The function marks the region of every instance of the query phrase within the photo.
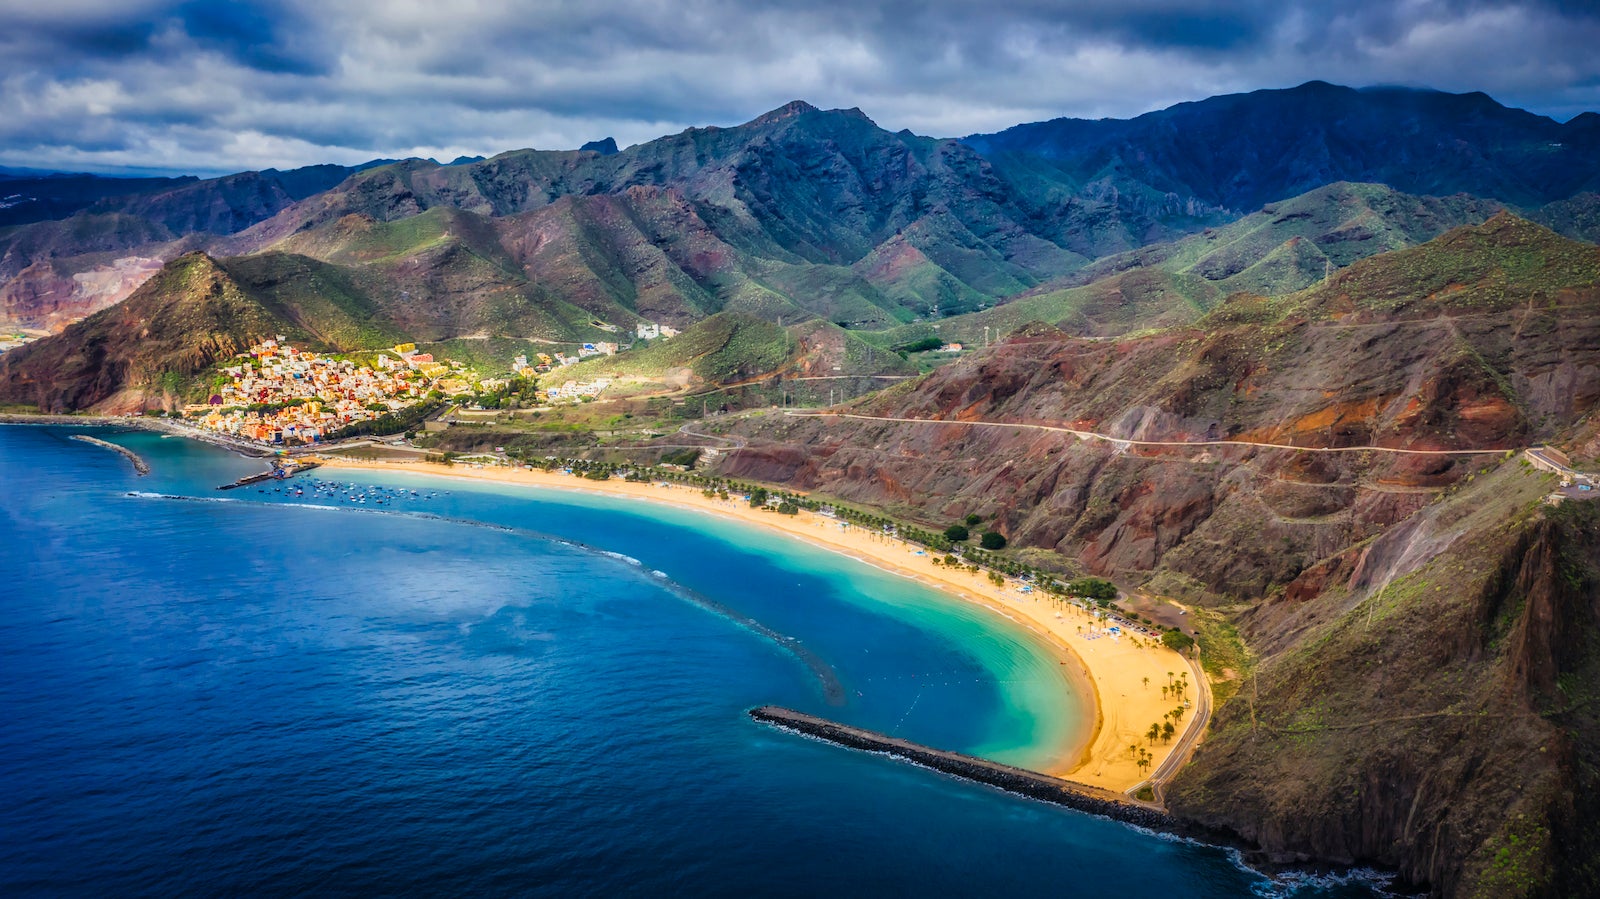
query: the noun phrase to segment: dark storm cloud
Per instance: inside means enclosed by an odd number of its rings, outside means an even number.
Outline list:
[[[268,72],[313,75],[327,74],[337,55],[335,49],[329,45],[316,20],[285,4],[267,3],[217,2],[213,0],[196,0],[176,10],[176,23],[200,48],[221,53],[247,68]]]
[[[1354,85],[1383,83],[1485,91],[1503,101],[1562,118],[1600,105],[1600,14],[1589,0],[1365,0],[1336,4],[1297,0],[1084,0],[1068,4],[1051,0],[575,0],[571,2],[268,0],[234,3],[199,0],[0,0],[0,163],[80,168],[159,167],[216,170],[407,155],[456,156],[527,146],[568,147],[609,134],[628,144],[694,125],[738,123],[790,99],[861,108],[884,126],[941,135],[962,134],[1063,115],[1124,116],[1217,93],[1296,84],[1314,78]]]

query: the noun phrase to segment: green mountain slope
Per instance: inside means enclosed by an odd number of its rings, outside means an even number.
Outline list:
[[[985,325],[994,339],[1030,321],[1043,321],[1074,332],[1100,335],[1187,324],[1197,319],[1224,297],[1235,292],[1275,295],[1295,292],[1360,259],[1425,242],[1453,228],[1484,221],[1502,208],[1499,204],[1464,196],[1443,198],[1409,196],[1381,185],[1338,183],[1266,207],[1235,222],[1177,240],[1099,259],[1052,285],[1035,289],[988,310],[941,321],[938,333],[945,338],[969,343],[982,340]],[[904,342],[931,329],[923,325],[902,329],[888,337],[890,343]]]
[[[93,408],[128,410],[175,405],[196,375],[244,350],[258,339],[279,334],[326,349],[351,350],[386,343],[401,332],[384,323],[372,304],[337,270],[305,258],[278,254],[220,262],[200,253],[190,253],[167,264],[123,303],[90,316],[59,334],[0,356],[0,400],[57,412]]]

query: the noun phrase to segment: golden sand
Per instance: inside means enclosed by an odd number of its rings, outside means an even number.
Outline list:
[[[1146,637],[1106,635],[1087,611],[1039,593],[1023,594],[1014,580],[996,587],[983,572],[977,574],[933,564],[934,555],[916,555],[920,547],[804,510],[794,517],[750,508],[746,503],[706,498],[698,488],[654,482],[596,481],[539,470],[416,462],[377,462],[325,456],[317,458],[329,467],[406,472],[611,495],[665,503],[774,530],[924,582],[965,601],[977,603],[1027,628],[1049,646],[1092,702],[1096,720],[1088,740],[1060,747],[1055,761],[1042,772],[1121,793],[1145,781],[1180,741],[1149,741],[1146,731],[1181,701],[1163,697],[1161,687],[1191,668],[1179,654]],[[1148,768],[1139,767],[1132,746],[1143,747],[1153,758]],[[1192,713],[1179,722],[1178,736],[1192,723]],[[1190,697],[1196,690],[1190,673]]]

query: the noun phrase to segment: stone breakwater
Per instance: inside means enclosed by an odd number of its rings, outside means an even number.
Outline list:
[[[1154,805],[1136,801],[1124,795],[971,756],[940,750],[780,707],[764,706],[749,710],[752,719],[843,746],[891,755],[958,777],[992,786],[1005,791],[1156,831],[1190,837],[1200,836]]]
[[[1308,859],[1264,852],[1256,845],[1240,840],[1235,834],[1215,830],[1169,814],[1154,803],[1138,801],[1126,795],[971,756],[937,749],[780,707],[764,706],[749,710],[750,718],[776,727],[846,747],[893,756],[959,778],[988,785],[1010,793],[1110,819],[1142,829],[1235,851],[1236,862],[1283,883],[1321,883],[1336,884],[1358,881],[1391,888],[1397,885],[1390,873],[1369,868],[1353,869],[1346,865],[1307,864]]]
[[[136,453],[126,447],[85,435],[72,435],[71,439],[91,444],[120,453],[130,460],[137,474],[142,477],[148,475],[151,470],[149,464]]]

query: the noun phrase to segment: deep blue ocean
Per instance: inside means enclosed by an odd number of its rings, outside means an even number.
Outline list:
[[[1293,887],[1247,872],[1220,849],[1180,842],[757,725],[744,712],[755,704],[780,703],[938,746],[1026,764],[1082,723],[1084,710],[1048,654],[1010,624],[867,565],[709,516],[570,492],[476,485],[418,476],[316,472],[282,485],[219,492],[213,488],[263,466],[188,440],[112,429],[0,426],[0,896],[34,895],[1042,895],[1088,897],[1370,896],[1363,887]],[[141,479],[122,455],[67,438],[87,433],[136,449],[154,468]]]

